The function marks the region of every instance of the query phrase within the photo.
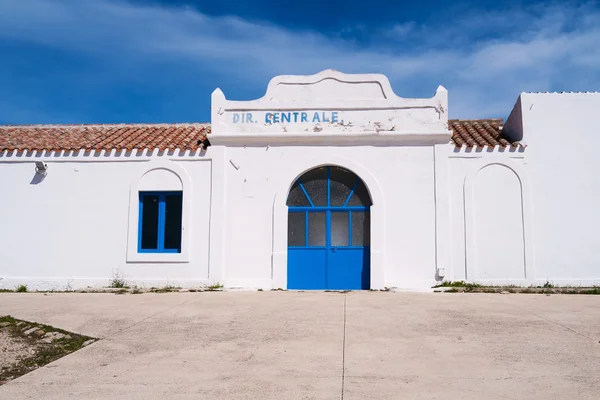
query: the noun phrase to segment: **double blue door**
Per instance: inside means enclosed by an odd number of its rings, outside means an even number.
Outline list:
[[[371,202],[367,189],[359,178],[348,170],[333,166],[323,167],[310,171],[298,179],[291,189],[288,199],[288,289],[320,290],[324,289],[337,290],[353,290],[368,289],[370,285],[370,245],[369,241],[370,223],[369,213]]]

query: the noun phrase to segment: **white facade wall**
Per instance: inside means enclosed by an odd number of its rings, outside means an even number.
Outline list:
[[[504,130],[527,146],[516,148],[457,149],[449,142],[447,93],[441,87],[432,99],[402,99],[393,93],[388,81],[380,75],[344,75],[331,70],[309,77],[275,77],[262,99],[246,102],[228,101],[218,89],[213,95],[211,146],[204,152],[136,153],[0,153],[0,289],[26,283],[31,289],[58,290],[106,286],[111,278],[120,274],[131,284],[147,287],[173,285],[192,287],[221,283],[230,288],[287,288],[287,196],[292,183],[307,170],[326,165],[342,166],[358,175],[368,188],[372,200],[370,262],[371,288],[425,289],[442,280],[463,280],[494,284],[600,284],[600,237],[595,233],[600,221],[597,205],[600,182],[596,177],[599,122],[592,117],[600,105],[599,94],[522,94]],[[139,190],[183,190],[183,224],[182,251],[178,254],[137,253]],[[282,121],[276,112],[329,114],[327,121]],[[44,161],[49,166],[45,179],[35,174],[35,161]]]
[[[269,286],[272,278],[274,287],[286,288],[287,208],[285,204],[289,190],[294,181],[306,171],[322,165],[337,165],[353,171],[364,181],[371,193],[373,204],[371,211],[372,260],[385,266],[380,270],[372,271],[372,286],[425,287],[435,282],[435,222],[433,146],[389,147],[354,146],[305,146],[245,147],[224,147],[226,196],[224,280],[233,286]],[[276,259],[274,265],[270,262],[272,257]],[[238,169],[231,164],[230,160],[234,162]]]
[[[596,116],[600,106],[600,93],[522,93],[504,128],[517,139],[523,138],[528,147],[524,166],[530,184],[533,200],[533,219],[536,277],[538,281],[550,281],[556,284],[589,285],[600,285],[600,237],[597,230],[600,225],[600,212],[598,206],[600,198],[600,182],[598,175],[600,160],[596,152],[600,145],[600,122]]]
[[[448,146],[439,146],[436,153],[436,185],[439,189],[437,197],[438,228],[438,266],[445,269],[445,279],[451,281],[463,280],[494,285],[510,284],[527,285],[535,283],[535,264],[533,255],[532,198],[527,175],[524,165],[527,155],[527,148],[500,148],[458,149]]]
[[[128,282],[150,287],[173,284],[198,285],[209,281],[209,242],[211,161],[195,157],[193,162],[182,157],[172,162],[169,155],[134,157],[123,155],[103,155],[98,157],[79,155],[49,157],[9,156],[0,157],[0,180],[3,191],[0,210],[1,237],[0,254],[0,287],[11,289],[20,284],[27,284],[30,289],[61,290],[91,286],[107,286],[112,277],[122,274]],[[145,255],[146,259],[135,260],[127,255],[137,251],[137,185],[141,183],[143,189],[174,189],[173,172],[166,172],[165,167],[186,176],[188,183],[184,189],[184,228],[190,235],[184,234],[184,260],[167,260],[164,255]],[[48,164],[47,176],[42,180],[36,175],[34,162],[42,159]]]
[[[305,172],[324,165],[336,165],[350,170],[363,180],[371,196],[370,287],[377,290],[392,286],[409,289],[429,287],[436,282],[435,177],[435,144],[448,143],[451,135],[447,125],[447,92],[441,86],[431,99],[405,99],[395,95],[387,79],[381,75],[347,75],[332,70],[311,76],[279,76],[270,82],[264,97],[258,100],[241,102],[227,100],[219,89],[213,93],[211,146],[207,153],[222,155],[223,178],[215,185],[222,185],[225,204],[223,241],[225,248],[222,261],[224,281],[231,286],[287,287],[287,195],[294,181]]]
[[[48,174],[42,181],[36,182],[35,157],[3,157],[0,163],[0,179],[8,190],[2,208],[1,287],[11,289],[20,284],[27,284],[30,289],[59,290],[107,286],[113,275],[122,274],[128,283],[146,287],[173,285],[188,287],[222,283],[231,288],[286,288],[287,208],[285,203],[289,189],[297,177],[308,170],[323,165],[338,165],[353,171],[367,184],[374,202],[371,212],[372,257],[383,267],[373,279],[372,286],[386,287],[425,288],[435,283],[435,254],[434,149],[432,145],[403,147],[341,146],[267,146],[239,147],[212,146],[203,156],[156,155],[133,161],[126,154],[113,156],[100,162],[87,155],[61,156],[59,163],[47,158]],[[184,242],[182,254],[137,254],[137,190],[178,190],[184,188]],[[176,177],[188,175],[189,184],[180,186]]]

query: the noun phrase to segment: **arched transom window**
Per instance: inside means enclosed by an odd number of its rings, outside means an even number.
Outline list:
[[[368,191],[361,179],[353,173],[341,167],[328,166],[314,169],[304,174],[295,182],[290,191],[287,202],[288,207],[325,207],[329,208],[334,207],[367,207],[372,204]]]

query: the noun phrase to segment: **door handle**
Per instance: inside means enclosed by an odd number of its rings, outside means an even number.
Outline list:
[[[333,247],[331,248],[332,252],[336,252],[337,250],[337,248]]]

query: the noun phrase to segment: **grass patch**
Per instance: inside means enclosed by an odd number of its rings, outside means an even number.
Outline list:
[[[436,288],[444,287],[457,288],[463,288],[465,292],[470,292],[476,289],[478,289],[484,287],[480,284],[474,283],[468,283],[464,281],[445,281],[440,284],[439,284],[433,287]],[[445,292],[454,292],[448,290]]]
[[[434,287],[434,288],[445,287],[461,287],[465,285],[466,283],[463,281],[443,281],[443,282],[435,286]]]
[[[152,287],[150,290],[150,292],[155,293],[161,293],[178,292],[181,288],[182,287],[170,286],[172,285],[168,285],[160,288]]]
[[[600,295],[600,287],[594,286],[596,287],[582,291],[581,294],[592,295]]]
[[[209,291],[217,291],[221,290],[224,286],[218,282],[212,285],[207,287],[206,290]]]
[[[10,316],[0,317],[0,324],[9,325],[1,329],[7,329],[10,336],[24,343],[29,347],[34,350],[30,356],[22,359],[12,365],[3,367],[0,371],[0,385],[9,380],[16,378],[56,360],[81,348],[97,339],[69,332],[50,326],[22,320],[18,320]],[[34,334],[26,335],[24,332],[32,328],[37,328],[44,331],[44,333],[61,334],[64,336],[48,343],[44,343],[44,337]]]
[[[543,285],[537,286],[523,287],[515,285],[492,286],[488,286],[475,283],[468,283],[464,281],[451,281],[443,282],[433,287],[433,289],[450,288],[446,290],[434,290],[434,292],[439,292],[456,293],[461,292],[484,293],[512,293],[535,294],[544,294],[548,295],[555,294],[569,294],[592,295],[600,295],[600,287],[596,286],[590,287],[558,287],[548,281]]]

